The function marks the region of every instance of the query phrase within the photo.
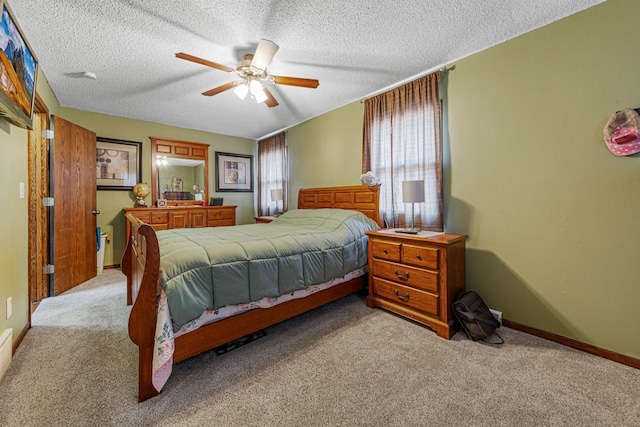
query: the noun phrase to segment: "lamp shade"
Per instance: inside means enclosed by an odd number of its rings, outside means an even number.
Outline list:
[[[250,90],[253,96],[257,103],[265,102],[267,98],[268,98],[264,90],[264,87],[256,80],[251,80],[249,87]]]
[[[404,203],[417,203],[425,201],[424,182],[423,180],[416,180],[412,181],[402,181],[402,194]]]
[[[249,87],[245,84],[240,84],[235,88],[233,92],[241,99],[244,100],[249,90]]]
[[[281,189],[274,189],[270,190],[270,196],[272,201],[278,201],[283,200],[283,190]]]

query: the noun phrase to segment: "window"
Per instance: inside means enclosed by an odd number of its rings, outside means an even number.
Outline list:
[[[277,212],[283,212],[287,211],[287,194],[288,174],[287,151],[285,140],[285,131],[278,134],[258,142],[258,216],[265,216],[272,215]],[[272,200],[272,190],[278,190],[282,190],[282,200]],[[281,193],[280,191],[273,191],[274,198]]]
[[[415,204],[415,227],[435,231],[443,231],[442,174],[442,122],[441,101],[439,96],[440,72],[434,73],[369,99],[365,100],[363,156],[363,172],[372,171],[381,181],[380,202],[381,212],[390,227],[406,227],[411,221],[411,205],[404,205],[402,198],[402,182],[412,180],[425,180],[425,202]]]

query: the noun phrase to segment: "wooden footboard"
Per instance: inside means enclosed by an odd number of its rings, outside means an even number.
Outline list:
[[[128,325],[130,338],[139,348],[139,383],[138,400],[141,402],[160,393],[152,384],[152,376],[153,356],[157,315],[156,306],[157,302],[160,261],[158,242],[154,229],[149,225],[142,222],[131,214],[127,214],[126,218],[129,223],[131,231],[121,262],[121,267],[127,278],[127,304],[133,303]],[[175,339],[174,362],[178,362],[231,341],[341,298],[365,288],[367,284],[367,275],[356,278],[300,299],[293,300],[265,309],[255,309],[202,327]],[[349,209],[349,205],[353,206],[355,211],[365,209],[368,216],[379,219],[378,210],[378,187],[349,186],[315,189],[317,193],[308,189],[301,190],[304,200],[314,208],[333,207],[339,202],[341,208]]]
[[[131,234],[121,261],[122,270],[127,277],[127,304],[133,304],[129,319],[128,329],[130,338],[139,348],[139,402],[143,401],[160,393],[152,386],[152,368],[157,314],[156,305],[158,286],[160,259],[158,243],[155,231],[151,226],[143,223],[132,215],[127,213],[126,218],[130,222]]]

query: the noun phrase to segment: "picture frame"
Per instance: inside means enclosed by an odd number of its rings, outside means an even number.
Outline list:
[[[141,154],[141,142],[121,140],[101,137],[96,137],[96,166],[97,190],[122,190],[131,191],[136,184],[142,179]]]
[[[216,176],[216,192],[253,192],[253,156],[249,155],[219,152],[215,152]]]

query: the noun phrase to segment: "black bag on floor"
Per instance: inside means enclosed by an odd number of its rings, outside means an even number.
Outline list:
[[[465,332],[468,338],[474,341],[482,340],[491,344],[501,344],[505,341],[494,331],[501,325],[493,316],[488,307],[482,299],[479,294],[474,291],[467,291],[459,294],[455,301],[452,304],[454,316]],[[490,342],[486,341],[492,334],[496,334],[501,342]]]

